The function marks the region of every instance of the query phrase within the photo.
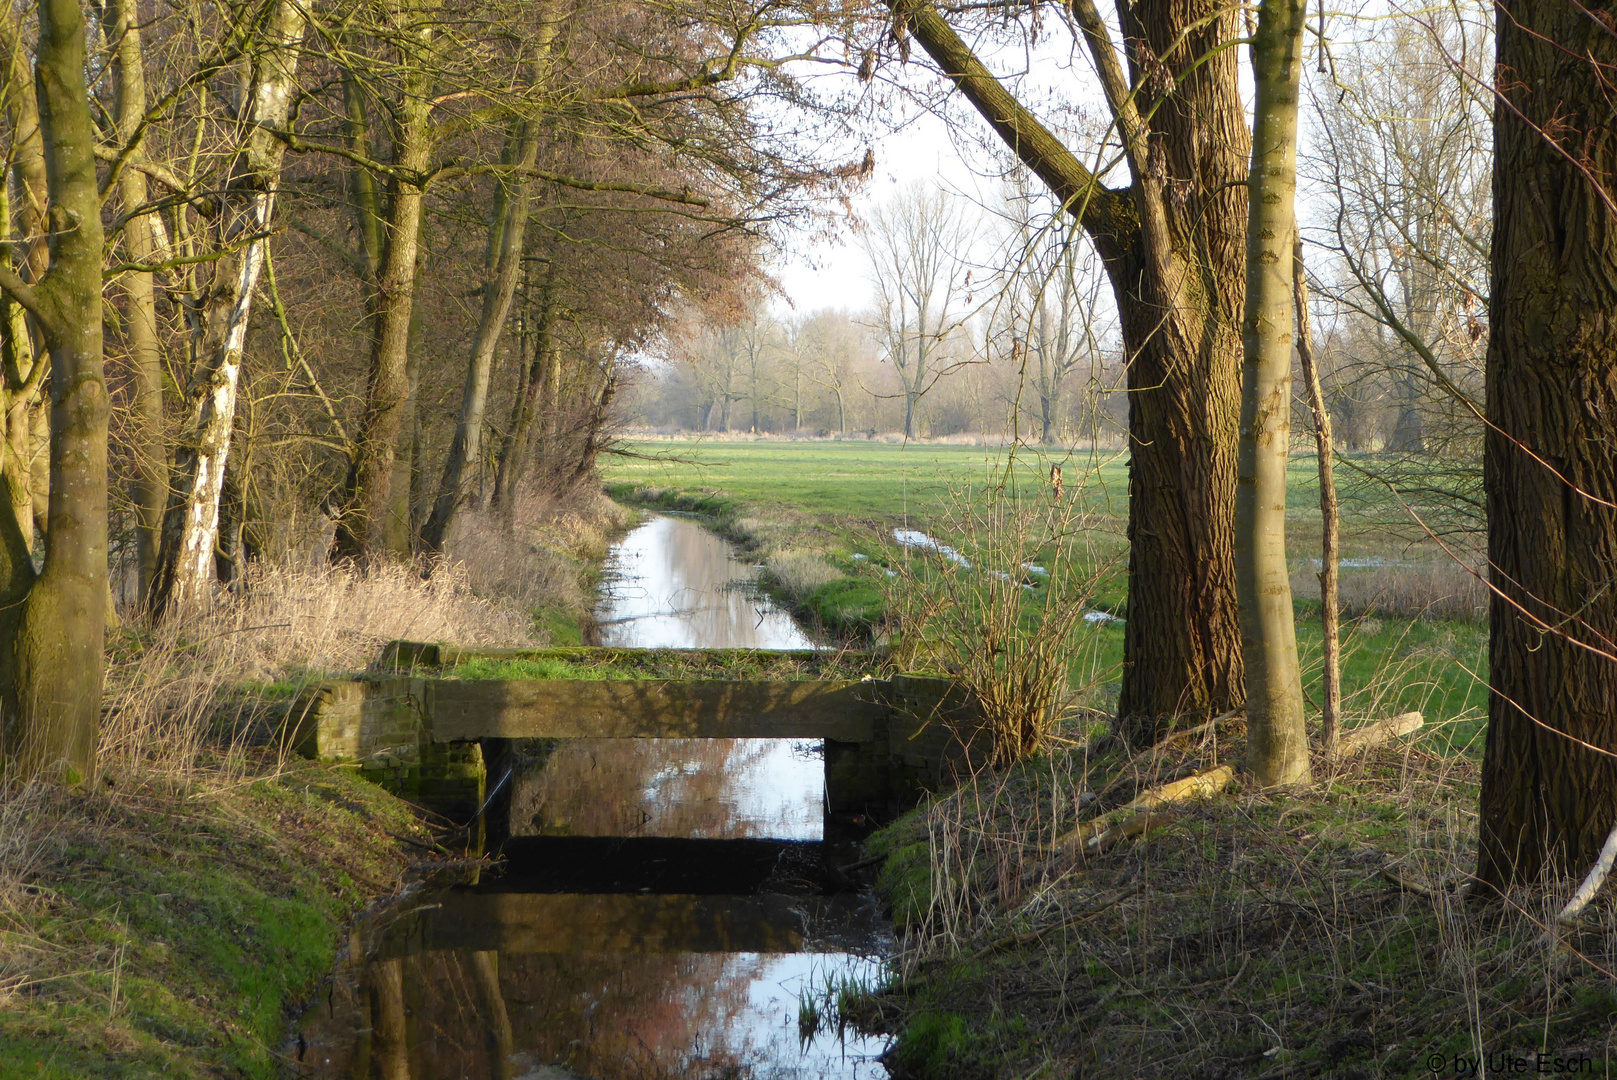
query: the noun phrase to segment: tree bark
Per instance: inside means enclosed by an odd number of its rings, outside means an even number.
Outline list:
[[[1297,234],[1295,202],[1298,113],[1305,0],[1263,0],[1251,49],[1255,87],[1253,147],[1248,185],[1249,203],[1242,401],[1235,525],[1237,587],[1240,606],[1247,703],[1247,769],[1265,786],[1307,782],[1310,766],[1284,533],[1295,317],[1293,263]]]
[[[32,551],[36,541],[36,515],[43,520],[48,471],[36,462],[44,426],[34,423],[43,413],[41,394],[49,364],[34,364],[42,331],[34,317],[9,296],[0,307],[5,324],[0,336],[4,336],[5,451],[0,463],[10,506],[26,547]],[[1,196],[7,207],[0,228],[9,240],[14,218],[22,241],[16,267],[24,283],[40,282],[49,267],[48,228],[45,215],[49,197],[44,145],[41,137],[37,99],[28,55],[22,40],[15,6],[0,16],[0,42],[8,83],[5,101],[12,134],[11,167],[15,180],[16,207],[11,206],[11,184]],[[13,252],[8,249],[0,258],[8,269],[13,265]]]
[[[409,396],[408,357],[425,179],[433,147],[430,125],[432,75],[415,65],[406,77],[402,100],[396,103],[393,163],[396,172],[388,179],[383,247],[371,298],[371,352],[365,405],[352,454],[332,555],[334,561],[362,561],[383,547],[396,453]],[[422,43],[431,43],[437,22],[429,15],[436,5],[407,5],[411,23],[405,31]]]
[[[12,516],[0,514],[0,545],[5,561],[0,670],[5,682],[6,744],[15,752],[19,773],[76,785],[89,777],[94,767],[102,684],[107,579],[106,484],[108,402],[102,356],[102,223],[94,151],[96,137],[85,79],[86,23],[78,0],[41,0],[35,81],[48,184],[49,269],[32,289],[9,270],[0,275],[0,286],[31,311],[41,328],[51,363],[50,493],[44,567],[37,580]]]
[[[241,119],[249,129],[232,168],[224,199],[224,244],[242,244],[241,251],[218,262],[211,294],[205,301],[201,342],[187,391],[187,415],[175,448],[171,487],[163,520],[159,554],[148,600],[154,618],[162,618],[176,607],[203,600],[214,574],[220,499],[235,420],[240,366],[257,283],[265,258],[285,144],[273,133],[286,125],[294,96],[296,74],[306,21],[302,4],[281,0],[274,7],[264,33],[262,50],[252,57]]]
[[[1328,759],[1337,754],[1340,729],[1339,586],[1339,509],[1334,480],[1334,445],[1331,419],[1313,353],[1306,279],[1300,239],[1294,246],[1293,267],[1294,299],[1298,337],[1297,348],[1314,421],[1322,523],[1321,567],[1317,577],[1320,585],[1322,638],[1322,702],[1321,749]]]
[[[983,66],[929,3],[890,0],[916,38],[1026,167],[1042,179],[1087,233],[1103,260],[1119,311],[1128,371],[1130,414],[1129,594],[1119,718],[1132,741],[1153,741],[1178,716],[1206,717],[1244,704],[1240,625],[1236,603],[1233,540],[1239,386],[1239,319],[1244,295],[1245,173],[1249,140],[1237,81],[1235,9],[1207,0],[1144,0],[1119,7],[1136,83],[1148,82],[1140,69],[1143,55],[1152,81],[1165,72],[1178,88],[1153,109],[1135,108],[1118,71],[1107,80],[1114,114],[1132,116],[1130,189],[1108,189]],[[1118,66],[1108,43],[1094,49]]]
[[[515,490],[524,470],[537,414],[546,415],[553,410],[554,396],[557,392],[556,374],[559,370],[554,329],[553,268],[548,268],[540,292],[540,309],[535,328],[535,347],[525,384],[513,405],[512,418],[502,442],[497,469],[495,489],[491,504],[509,515],[514,509]]]
[[[135,476],[132,493],[136,514],[137,596],[146,597],[156,573],[162,521],[168,498],[168,455],[163,423],[163,374],[158,335],[153,274],[131,270],[120,279],[126,306],[123,320],[128,363],[133,380],[133,400]],[[122,148],[136,138],[147,108],[142,41],[135,0],[113,0],[111,21],[104,31],[109,44],[115,48],[117,131]],[[127,261],[137,264],[153,263],[157,251],[150,215],[128,216],[122,231]],[[132,150],[119,176],[118,190],[125,215],[133,215],[148,202],[147,176],[133,165],[145,155],[140,149]]]
[[[482,473],[482,435],[489,385],[495,354],[521,274],[521,263],[528,212],[528,182],[520,177],[499,183],[490,229],[482,307],[463,392],[460,422],[452,440],[432,510],[421,536],[423,552],[438,555],[457,510],[466,497],[466,486]],[[537,134],[529,124],[518,122],[508,138],[507,163],[530,168],[537,153]]]
[[[1489,725],[1482,777],[1478,878],[1495,889],[1537,882],[1542,875],[1581,875],[1596,859],[1617,814],[1617,557],[1617,322],[1617,188],[1617,139],[1613,139],[1609,73],[1617,62],[1617,37],[1574,0],[1505,0],[1498,6],[1493,230],[1484,465],[1491,573]]]

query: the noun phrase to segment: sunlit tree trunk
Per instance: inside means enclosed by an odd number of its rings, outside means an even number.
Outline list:
[[[4,100],[11,131],[11,179],[0,199],[7,201],[6,212],[0,219],[0,229],[9,240],[14,221],[21,243],[0,254],[0,262],[16,269],[25,283],[39,282],[49,266],[48,229],[44,214],[49,199],[45,160],[30,58],[21,38],[18,9],[10,7],[0,17],[0,40],[7,83]],[[49,471],[38,461],[44,429],[42,393],[49,363],[34,364],[39,329],[23,307],[8,297],[0,309],[4,322],[0,335],[4,342],[5,446],[0,468],[7,490],[8,501],[26,547],[32,550],[36,540],[36,519],[43,522]]]
[[[425,552],[439,553],[456,512],[466,496],[466,487],[482,473],[482,430],[494,357],[521,274],[521,263],[528,212],[527,180],[518,177],[502,181],[498,187],[490,232],[482,306],[463,393],[460,421],[451,443],[432,511],[422,532],[422,547]],[[508,139],[507,162],[521,168],[530,168],[537,151],[537,136],[526,123],[517,123]]]
[[[1534,882],[1544,873],[1583,875],[1596,859],[1617,811],[1617,484],[1617,189],[1610,72],[1617,67],[1617,36],[1583,5],[1572,0],[1507,0],[1498,5],[1496,40],[1499,101],[1494,109],[1495,161],[1484,463],[1491,575],[1489,722],[1482,777],[1478,878],[1495,889]]]
[[[175,449],[170,493],[163,520],[159,554],[148,600],[155,618],[163,616],[175,607],[199,601],[213,582],[220,500],[235,421],[240,367],[258,278],[265,258],[285,144],[273,133],[285,127],[294,96],[297,67],[306,21],[302,4],[281,0],[271,11],[258,52],[252,57],[245,81],[243,119],[248,129],[235,162],[223,201],[226,218],[222,241],[242,248],[218,262],[213,287],[205,301],[196,364],[188,383],[186,416]]]
[[[35,286],[24,282],[9,268],[0,273],[0,287],[30,310],[41,329],[51,362],[50,493],[44,567],[37,579],[13,516],[0,514],[0,579],[4,589],[0,613],[0,681],[5,691],[6,741],[23,776],[38,775],[69,783],[86,780],[94,766],[101,698],[107,579],[107,399],[102,356],[102,224],[94,151],[96,137],[85,80],[86,22],[78,0],[40,0],[36,76],[38,115],[47,175],[50,268]]]
[[[1339,509],[1334,480],[1334,449],[1332,423],[1313,351],[1307,287],[1299,240],[1294,246],[1293,284],[1298,336],[1297,347],[1314,422],[1322,524],[1321,567],[1317,577],[1320,584],[1322,641],[1322,702],[1321,749],[1328,757],[1336,754],[1340,729],[1339,587]]]
[[[1248,188],[1247,273],[1240,448],[1235,521],[1236,567],[1247,694],[1247,768],[1265,785],[1301,783],[1309,778],[1309,759],[1284,531],[1295,318],[1293,264],[1296,235],[1296,140],[1305,0],[1263,0],[1251,49],[1255,86],[1253,146]]]

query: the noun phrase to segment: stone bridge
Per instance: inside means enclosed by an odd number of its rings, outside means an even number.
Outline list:
[[[824,740],[827,810],[834,815],[889,816],[951,781],[970,761],[978,727],[964,695],[946,679],[906,675],[856,681],[812,678],[776,680],[615,678],[518,680],[445,678],[441,669],[473,658],[588,661],[618,651],[582,648],[539,650],[467,650],[395,641],[384,652],[380,671],[317,686],[298,698],[288,717],[283,738],[302,756],[360,768],[362,774],[456,821],[471,821],[486,806],[491,771],[498,785],[509,740],[605,738],[769,738]],[[742,657],[746,650],[685,650],[680,655],[719,664]]]

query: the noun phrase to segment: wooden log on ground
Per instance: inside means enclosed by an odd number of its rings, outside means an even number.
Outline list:
[[[1176,819],[1178,815],[1165,811],[1165,807],[1197,799],[1210,798],[1222,792],[1234,778],[1234,770],[1226,764],[1149,789],[1113,813],[1080,824],[1056,840],[1051,849],[1051,854],[1080,850],[1091,852],[1102,850],[1121,839],[1141,835]]]
[[[1412,734],[1424,725],[1422,714],[1417,711],[1411,711],[1366,725],[1362,725],[1343,735],[1333,760],[1342,761],[1381,746],[1395,739]]]

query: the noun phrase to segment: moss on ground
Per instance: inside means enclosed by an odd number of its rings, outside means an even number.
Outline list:
[[[1345,1080],[1434,1074],[1427,1064],[1441,1054],[1452,1077],[1456,1058],[1484,1052],[1581,1065],[1587,1075],[1605,1075],[1609,1044],[1617,1042],[1617,912],[1607,905],[1574,931],[1545,935],[1563,895],[1524,892],[1502,904],[1477,902],[1465,894],[1476,840],[1477,761],[1452,750],[1442,730],[1321,777],[1308,789],[1276,794],[1232,788],[1214,800],[1182,806],[1180,819],[1142,839],[1087,857],[1051,845],[1078,821],[1120,806],[1144,787],[1240,757],[1242,731],[1225,724],[1214,740],[1134,757],[1106,738],[1037,758],[1004,776],[984,778],[911,814],[871,837],[870,851],[886,856],[877,884],[903,935],[902,979],[848,1008],[853,1022],[897,1036],[890,1062],[897,1077],[1318,1077]]]
[[[0,1077],[271,1077],[283,1074],[279,1050],[291,1022],[332,968],[340,931],[363,905],[398,888],[411,862],[405,837],[422,844],[430,839],[412,808],[354,776],[308,762],[256,761],[269,778],[207,790],[105,788],[89,794],[33,791],[29,814],[35,859],[15,902],[0,906],[0,958],[13,977],[0,984]]]

